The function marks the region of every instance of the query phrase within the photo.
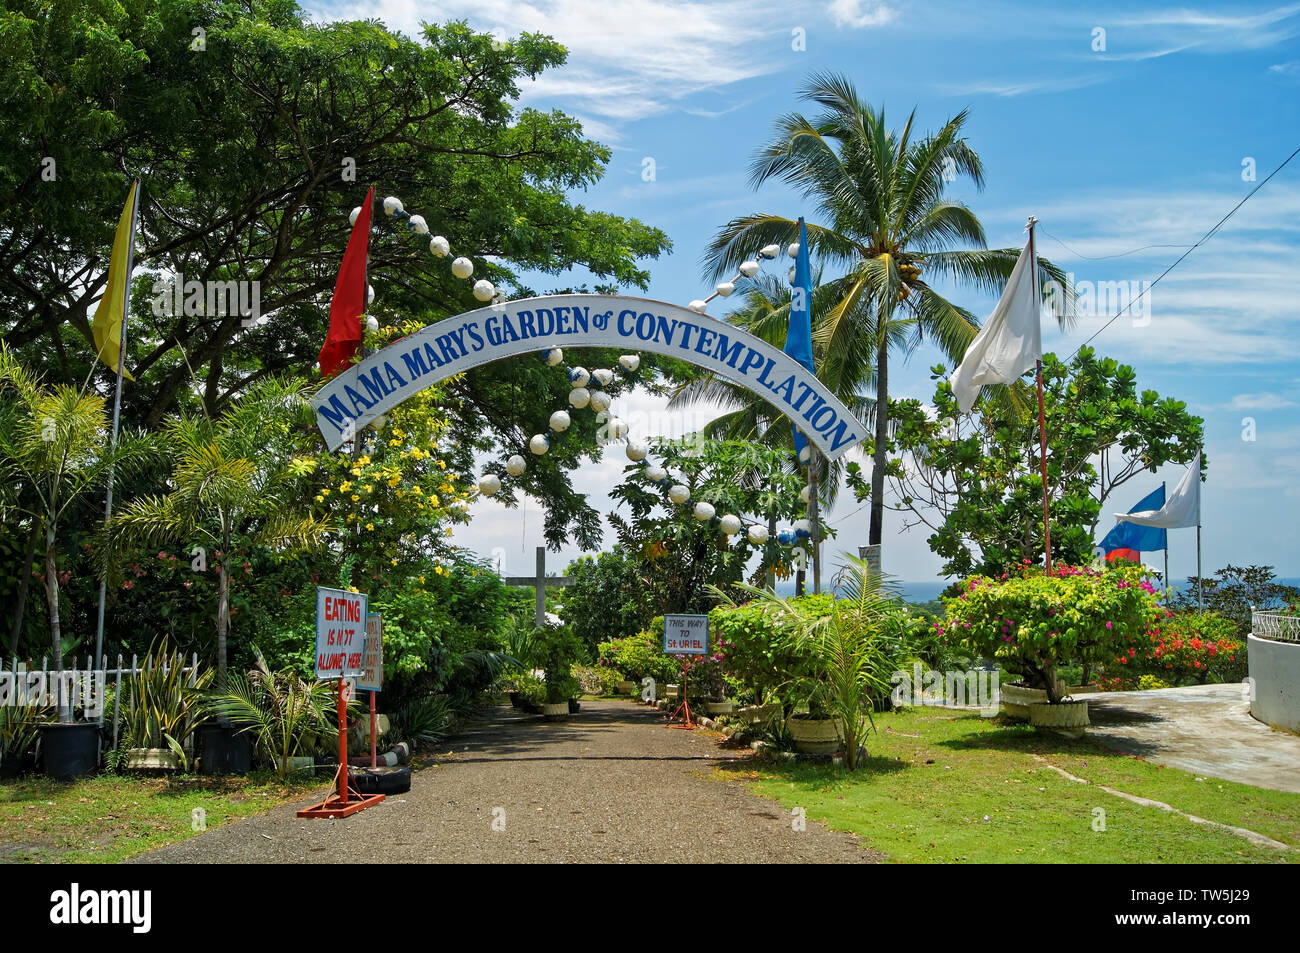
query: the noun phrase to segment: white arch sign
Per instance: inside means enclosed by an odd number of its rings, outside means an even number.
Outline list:
[[[689,362],[748,389],[790,418],[828,460],[835,460],[867,436],[864,426],[814,375],[788,355],[751,334],[719,320],[673,304],[632,297],[578,294],[535,297],[493,305],[435,323],[392,343],[326,382],[311,402],[327,445],[332,451],[345,442],[347,427],[361,428],[418,391],[454,375],[500,359],[565,347],[602,347],[647,351]]]

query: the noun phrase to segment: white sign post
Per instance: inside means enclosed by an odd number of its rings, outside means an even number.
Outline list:
[[[683,656],[683,677],[680,706],[669,716],[668,726],[690,730],[695,728],[688,702],[688,676],[692,656],[706,656],[708,652],[708,616],[699,614],[664,615],[663,650],[666,654]],[[682,722],[679,726],[673,723],[680,717]]]

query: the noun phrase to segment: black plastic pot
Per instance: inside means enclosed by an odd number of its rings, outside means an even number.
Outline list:
[[[61,780],[68,780],[92,775],[97,767],[99,751],[99,725],[92,723],[73,723],[69,724],[48,724],[40,726],[42,768],[46,776]]]
[[[519,692],[510,692],[509,697],[512,707],[517,709],[524,707],[522,697]]]
[[[236,727],[228,725],[213,724],[201,726],[197,731],[199,746],[199,773],[207,775],[246,775],[251,771],[252,759],[252,746],[247,734],[236,734]]]
[[[579,713],[581,707],[579,701],[575,699],[569,699],[568,702],[570,715]]]

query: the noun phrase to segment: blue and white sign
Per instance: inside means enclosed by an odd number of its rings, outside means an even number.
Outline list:
[[[708,645],[708,616],[703,614],[676,614],[664,616],[663,651],[668,654],[689,655],[707,655],[709,650]]]
[[[356,431],[425,387],[472,368],[501,359],[556,348],[590,346],[649,351],[692,363],[755,393],[791,419],[827,459],[833,461],[867,436],[866,430],[837,398],[796,360],[758,338],[723,321],[675,305],[645,299],[602,295],[555,295],[493,305],[433,324],[380,350],[327,382],[311,401],[328,448],[335,450]]]

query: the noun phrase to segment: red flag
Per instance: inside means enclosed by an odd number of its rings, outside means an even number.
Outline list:
[[[362,341],[362,329],[360,317],[366,308],[368,288],[366,279],[368,244],[374,190],[372,186],[356,220],[342,261],[330,307],[330,323],[328,335],[319,354],[319,365],[324,376],[328,378],[347,368]]]
[[[1140,562],[1141,558],[1139,552],[1135,550],[1127,548],[1118,548],[1106,553],[1105,560],[1112,562],[1123,560],[1134,562]]]

